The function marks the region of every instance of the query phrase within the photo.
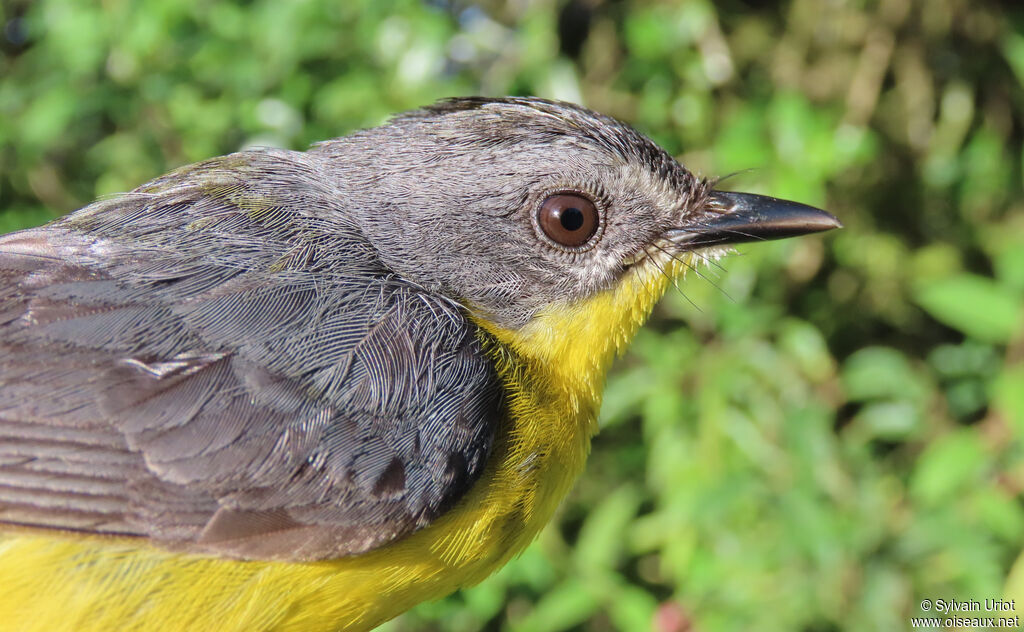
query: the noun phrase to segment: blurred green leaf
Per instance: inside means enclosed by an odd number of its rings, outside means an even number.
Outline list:
[[[1000,283],[1017,291],[1020,295],[1024,295],[1024,238],[1010,241],[1004,245],[1000,252],[995,257],[994,264],[996,272],[996,276]]]
[[[978,340],[1000,343],[1005,343],[1018,333],[1024,323],[1024,303],[1020,294],[987,278],[968,274],[959,274],[944,280],[925,283],[918,287],[914,294],[916,302],[936,319]]]
[[[22,117],[18,139],[24,149],[34,149],[58,142],[76,111],[76,102],[68,85],[59,85],[51,88],[33,100],[33,107]]]
[[[849,357],[843,365],[841,372],[842,381],[849,399],[853,401],[887,398],[921,401],[925,396],[927,388],[911,366],[906,356],[894,349],[879,347],[869,347],[857,351]]]
[[[788,319],[781,324],[779,336],[780,347],[794,357],[802,371],[812,380],[818,382],[824,381],[834,373],[835,368],[834,361],[828,350],[827,343],[819,330],[809,323]]]
[[[626,585],[616,590],[612,597],[608,611],[615,630],[650,630],[658,604],[655,598],[645,590],[637,587]]]
[[[1006,60],[1016,75],[1018,84],[1024,86],[1024,33],[1009,31],[1005,33],[1002,45],[1002,49]]]
[[[768,142],[766,124],[760,108],[752,106],[738,106],[728,117],[719,131],[714,143],[715,153],[717,160],[716,167],[724,175],[748,169],[767,169],[773,161],[773,155]]]
[[[641,59],[658,59],[672,50],[676,43],[676,31],[675,26],[671,21],[666,19],[664,12],[653,8],[632,12],[625,22],[625,41],[632,54]]]
[[[954,494],[976,483],[988,462],[988,457],[978,436],[970,430],[963,430],[946,435],[931,443],[918,460],[914,468],[910,484],[910,490],[914,497],[926,503],[933,504],[944,502],[952,498]]]
[[[993,405],[1002,413],[1007,416],[1009,421],[1012,425],[1018,438],[1024,438],[1024,365],[1019,364],[1007,368],[997,376],[992,385],[992,391]]]
[[[1004,490],[998,490],[987,488],[978,492],[974,497],[975,509],[984,524],[995,534],[1011,543],[1016,543],[1022,530],[1024,530],[1024,510],[1018,500]]]
[[[587,582],[594,577],[568,578],[543,595],[529,614],[513,625],[513,630],[521,630],[525,632],[553,632],[567,629],[585,620],[600,606],[599,600],[589,591]]]
[[[868,437],[891,441],[904,440],[914,435],[922,429],[920,410],[910,402],[904,401],[872,403],[866,406],[855,416],[854,420],[860,433]]]
[[[624,485],[613,491],[589,513],[581,529],[575,546],[574,555],[578,568],[584,573],[612,570],[622,555],[625,542],[623,537],[637,512],[640,497],[637,490],[629,485]]]

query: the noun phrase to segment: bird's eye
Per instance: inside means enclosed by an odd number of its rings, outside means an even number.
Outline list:
[[[580,195],[572,193],[560,193],[546,198],[541,205],[537,215],[538,225],[547,237],[557,244],[569,248],[577,248],[584,245],[592,238],[599,228],[600,220],[598,209],[592,201]]]

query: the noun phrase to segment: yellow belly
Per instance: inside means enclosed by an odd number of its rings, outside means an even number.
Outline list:
[[[219,630],[224,632],[366,630],[425,600],[438,598],[460,587],[480,581],[528,545],[546,523],[582,469],[596,422],[605,373],[615,352],[627,343],[663,292],[669,279],[653,266],[637,266],[617,288],[580,304],[549,309],[516,333],[485,325],[487,348],[505,385],[508,416],[498,433],[492,456],[480,480],[453,509],[425,529],[390,545],[361,556],[316,563],[248,562],[184,555],[139,544],[137,540],[77,536],[73,534],[0,533],[0,631],[38,632],[179,631]]]
[[[432,525],[392,545],[362,556],[318,563],[247,562],[177,554],[124,539],[9,533],[0,537],[0,630],[51,632],[211,630],[225,631],[288,630],[300,631],[368,629],[424,600],[440,597],[462,586],[480,581],[528,544],[548,519],[583,464],[589,439],[579,435],[559,446],[545,446],[543,455],[524,460],[514,455],[530,448],[501,440],[481,480],[458,506]],[[542,476],[547,461],[557,461],[558,476]]]

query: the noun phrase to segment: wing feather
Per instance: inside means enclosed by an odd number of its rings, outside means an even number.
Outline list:
[[[455,304],[391,275],[340,208],[331,207],[318,174],[290,163],[286,152],[234,155],[167,176],[128,195],[98,203],[49,226],[0,238],[0,523],[137,536],[171,547],[249,558],[304,560],[329,558],[367,551],[430,523],[460,497],[484,467],[500,412],[497,382],[472,326]],[[289,202],[274,199],[285,182]]]

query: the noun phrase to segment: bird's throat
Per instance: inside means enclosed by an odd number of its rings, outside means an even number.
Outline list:
[[[699,256],[689,253],[681,257],[648,256],[630,268],[613,288],[573,303],[557,303],[546,306],[521,328],[515,330],[505,329],[484,321],[476,321],[492,341],[487,345],[506,386],[522,382],[524,388],[549,392],[552,401],[564,401],[563,419],[585,423],[585,427],[567,427],[561,431],[583,432],[589,437],[596,429],[595,418],[600,405],[606,375],[615,356],[624,351],[666,290],[691,267]]]

